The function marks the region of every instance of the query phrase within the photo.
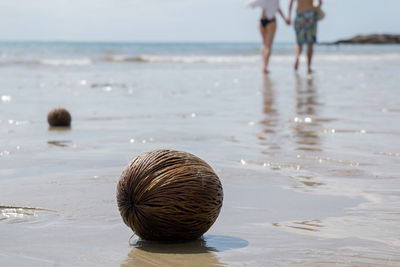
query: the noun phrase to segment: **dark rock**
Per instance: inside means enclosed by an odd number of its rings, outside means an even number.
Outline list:
[[[337,42],[328,43],[326,43],[331,45],[346,44],[400,44],[400,35],[388,34],[372,34],[370,35],[358,35],[350,39],[341,40],[335,41]]]

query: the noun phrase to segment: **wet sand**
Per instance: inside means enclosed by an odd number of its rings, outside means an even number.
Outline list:
[[[316,73],[311,77],[291,72],[291,61],[273,59],[274,68],[268,77],[260,73],[258,63],[205,64],[157,63],[146,64],[116,63],[111,65],[39,67],[15,66],[1,68],[0,138],[0,265],[15,266],[162,266],[314,266],[328,265],[349,266],[400,266],[400,181],[400,117],[397,70],[400,62],[388,58],[380,60],[347,58],[346,65],[321,56],[316,58]],[[158,148],[171,148],[191,152],[206,160],[217,172],[223,184],[225,199],[220,217],[203,239],[184,244],[160,244],[137,240],[123,223],[117,210],[115,194],[117,180],[124,166],[139,153]],[[47,111],[56,106],[65,106],[72,114],[72,127],[67,129],[49,128],[46,119]]]

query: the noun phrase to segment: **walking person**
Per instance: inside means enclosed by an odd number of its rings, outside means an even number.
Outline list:
[[[280,8],[279,0],[257,0],[250,2],[249,6],[254,7],[258,7],[262,8],[261,19],[260,17],[259,27],[262,38],[263,44],[261,50],[263,61],[263,66],[262,68],[264,73],[268,73],[268,67],[270,56],[272,51],[272,47],[277,27],[276,17],[276,13],[279,13],[284,21],[289,25],[289,20],[285,18],[283,13]]]
[[[299,60],[304,44],[307,44],[307,59],[308,73],[311,74],[313,69],[311,68],[313,52],[313,46],[317,41],[316,35],[317,31],[318,15],[317,8],[320,8],[322,4],[322,0],[318,0],[317,6],[313,6],[313,0],[291,0],[289,7],[289,18],[288,20],[291,24],[291,15],[294,2],[297,1],[296,17],[294,24],[296,35],[297,43],[295,49],[295,55],[296,53],[294,69],[297,71],[299,67]]]

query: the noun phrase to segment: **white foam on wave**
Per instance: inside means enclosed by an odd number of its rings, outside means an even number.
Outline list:
[[[42,65],[57,66],[79,66],[90,65],[92,64],[92,60],[87,58],[82,58],[84,59],[42,59],[38,61],[38,64]]]
[[[245,64],[258,63],[261,61],[261,55],[257,54],[250,55],[201,55],[197,56],[191,55],[178,55],[174,56],[162,55],[141,55],[137,56],[117,55],[103,57],[102,60],[109,62],[132,63],[165,63],[188,64],[197,64],[201,63],[206,64],[226,64],[241,63]],[[333,54],[319,53],[316,51],[314,58],[315,61],[326,62],[375,62],[379,61],[394,62],[400,62],[400,54],[391,53],[358,54]],[[21,61],[16,60],[6,61],[0,60],[0,65],[27,65],[36,64],[50,66],[85,66],[93,64],[93,60],[89,58],[80,58],[76,59],[45,59]],[[295,59],[293,54],[273,54],[271,58],[271,62],[291,62]],[[305,55],[302,56],[302,61],[305,61]]]
[[[379,61],[396,62],[400,62],[400,54],[370,54],[372,55],[362,54],[358,55],[334,54],[329,55],[323,54],[318,54],[318,51],[312,60],[320,62],[345,62],[350,63],[355,62],[353,63],[362,62],[375,62]],[[271,55],[271,61],[280,62],[292,62],[294,59],[294,55],[275,55],[277,56]],[[303,54],[301,58],[302,62],[306,60],[306,55]]]
[[[144,62],[153,63],[237,63],[244,62],[242,63],[251,62],[256,62],[260,60],[258,55],[244,56],[164,56],[142,55],[133,57],[125,56],[119,55],[121,56],[113,56],[104,58],[106,61],[117,62],[141,62],[146,63]]]
[[[343,61],[348,62],[369,61],[396,61],[400,60],[400,54],[358,54],[360,55],[354,54],[339,54],[323,55],[319,55],[317,54],[315,58],[318,60],[325,61]]]
[[[121,55],[105,57],[104,60],[111,62],[120,62],[153,63],[187,63],[185,64],[195,63],[252,63],[261,61],[261,56],[257,54],[258,55],[220,56],[160,56],[150,55],[128,56]],[[377,61],[400,61],[400,54],[361,54],[357,55],[353,54],[318,54],[318,51],[314,57],[316,61],[341,62]],[[271,60],[278,62],[293,62],[294,55],[289,54],[285,55],[281,55],[272,55]]]

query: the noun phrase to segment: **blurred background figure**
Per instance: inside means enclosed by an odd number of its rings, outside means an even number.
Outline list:
[[[256,0],[249,3],[249,6],[254,7],[252,8],[258,7],[262,8],[262,11],[259,25],[260,31],[262,38],[263,43],[261,51],[263,59],[263,66],[262,68],[264,73],[269,73],[268,69],[269,59],[271,54],[273,41],[274,41],[275,34],[277,27],[276,17],[276,13],[279,13],[285,22],[289,25],[289,20],[285,18],[283,13],[280,8],[279,0]]]
[[[296,55],[294,68],[297,70],[299,66],[299,58],[301,54],[303,45],[307,43],[307,59],[308,73],[311,74],[312,72],[311,66],[313,53],[313,44],[317,42],[316,36],[317,32],[318,12],[322,4],[322,0],[318,0],[317,6],[313,6],[313,0],[291,0],[289,7],[289,24],[291,21],[291,15],[294,2],[297,1],[296,17],[294,24],[296,35],[296,43],[295,51]]]

